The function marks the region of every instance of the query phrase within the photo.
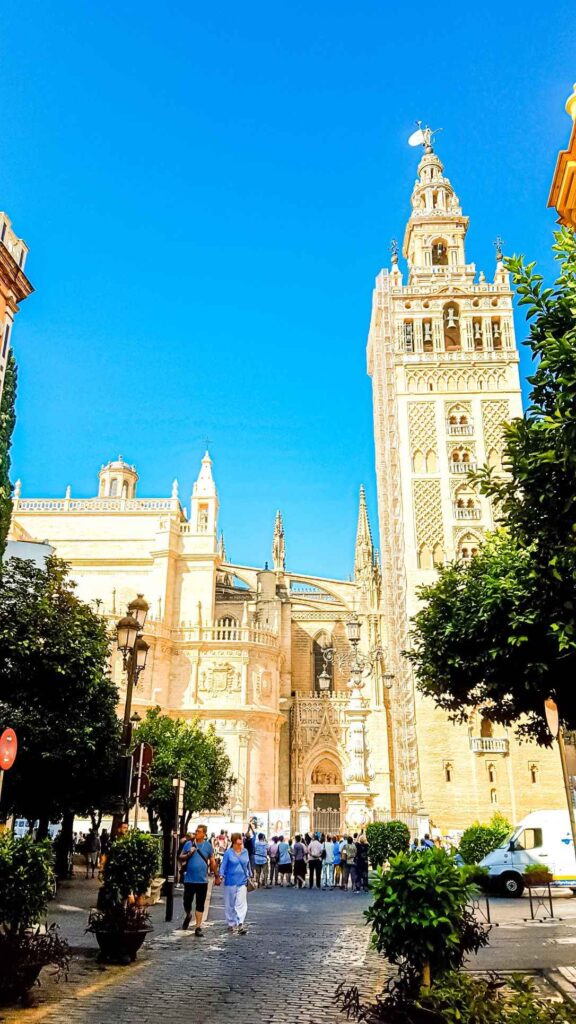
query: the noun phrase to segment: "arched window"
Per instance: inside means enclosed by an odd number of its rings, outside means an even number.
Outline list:
[[[202,504],[199,507],[198,511],[197,532],[200,533],[206,533],[208,530],[208,505]]]
[[[429,352],[433,351],[432,321],[428,319],[423,321],[423,349],[425,352]]]
[[[478,554],[479,548],[479,540],[471,534],[466,534],[461,539],[458,546],[458,556],[464,560],[468,560]]]
[[[490,800],[492,804],[497,804],[498,800],[497,799],[497,793],[496,789],[491,789],[490,794]]]
[[[121,494],[122,498],[127,498],[128,496],[128,482],[124,481],[122,485],[122,490]]]
[[[116,497],[118,494],[118,478],[112,478],[110,485],[110,489],[109,493],[110,497]]]
[[[418,449],[414,452],[413,459],[413,469],[414,473],[421,474],[425,473],[426,469],[426,464],[423,452]]]
[[[432,264],[435,266],[448,266],[448,251],[446,241],[443,239],[435,239],[432,244]]]
[[[420,569],[432,569],[432,557],[430,549],[426,545],[422,545],[419,550],[419,554],[418,561]]]
[[[537,763],[531,763],[530,768],[531,784],[537,784],[539,780],[538,778],[539,774],[539,769]]]
[[[325,656],[325,651],[332,646],[332,640],[329,634],[325,632],[320,632],[313,641],[313,660],[314,682],[314,691],[319,693],[326,692],[332,692],[334,688],[333,667],[333,659]]]
[[[502,469],[501,462],[501,458],[499,453],[496,449],[492,448],[488,454],[488,466],[492,468],[498,469]]]
[[[457,303],[453,302],[449,302],[445,304],[443,311],[444,337],[445,351],[455,351],[461,349],[460,322],[459,307]]]
[[[438,543],[434,546],[432,555],[433,559],[433,564],[436,566],[440,565],[444,563],[444,552],[443,548],[441,544]]]
[[[238,639],[238,620],[234,617],[228,614],[217,621],[217,632],[216,639],[227,640],[233,640]]]
[[[414,352],[414,328],[412,320],[405,320],[403,326],[403,330],[404,348],[406,352]]]
[[[497,318],[492,320],[492,327],[493,349],[496,350],[502,350],[502,336],[500,320],[501,319]]]
[[[480,736],[483,738],[493,738],[493,724],[489,717],[482,715],[480,729]]]
[[[449,784],[452,780],[452,772],[453,766],[451,762],[445,762],[444,765],[445,781]]]
[[[483,347],[483,340],[482,323],[480,319],[473,319],[473,333],[474,351],[482,351]]]
[[[490,762],[487,766],[489,781],[492,784],[496,782],[496,769],[494,764]]]
[[[437,469],[437,463],[436,454],[433,450],[429,450],[426,455],[426,469],[427,473],[436,473]]]

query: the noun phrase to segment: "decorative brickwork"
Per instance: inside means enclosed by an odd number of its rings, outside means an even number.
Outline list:
[[[435,413],[435,406],[433,402],[410,402],[408,406],[410,446],[412,456],[417,449],[423,452],[433,450],[437,455],[437,437]]]
[[[442,545],[444,536],[441,501],[441,486],[439,480],[413,480],[414,510],[417,548],[426,545],[431,551],[437,543]]]
[[[509,404],[506,400],[490,400],[482,402],[482,416],[485,450],[487,454],[492,448],[501,453],[503,445],[503,425],[510,417]]]

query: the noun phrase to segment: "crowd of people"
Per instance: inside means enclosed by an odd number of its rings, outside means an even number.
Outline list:
[[[194,907],[196,936],[203,936],[202,922],[207,894],[209,872],[214,875],[214,885],[224,884],[224,912],[229,933],[246,934],[247,893],[250,889],[280,887],[350,890],[354,893],[368,891],[368,841],[363,833],[354,835],[296,834],[293,838],[275,834],[270,840],[250,826],[244,834],[240,832],[213,834],[208,838],[206,826],[198,826],[195,833],[188,834],[179,853],[184,887],[184,931],[190,927]]]

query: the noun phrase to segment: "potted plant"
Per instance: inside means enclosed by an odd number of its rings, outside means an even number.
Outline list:
[[[56,925],[41,932],[39,922],[45,917],[49,900],[53,892],[53,875],[51,865],[51,845],[49,841],[34,843],[31,837],[16,838],[10,833],[4,833],[0,838],[0,1003],[13,1002],[24,997],[35,982],[44,966],[52,965],[57,978],[68,970],[71,952],[67,942],[59,936]]]
[[[538,862],[527,865],[524,869],[523,874],[524,882],[527,887],[532,887],[545,885],[553,880],[553,875],[549,870],[547,865]]]
[[[489,893],[491,890],[491,881],[488,868],[475,864],[465,864],[460,869],[462,876],[467,883],[474,885],[483,893]]]
[[[104,882],[101,892],[98,909],[91,912],[87,931],[96,935],[103,959],[125,964],[134,960],[147,934],[151,930],[150,917],[144,905],[146,895],[158,871],[159,863],[159,844],[156,836],[133,829],[114,838],[104,870]]]

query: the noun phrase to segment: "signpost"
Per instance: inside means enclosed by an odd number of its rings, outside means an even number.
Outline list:
[[[134,822],[134,828],[137,828],[140,801],[146,798],[149,794],[151,782],[150,777],[150,769],[153,758],[153,748],[146,742],[141,742],[135,749],[132,755],[132,767],[131,796],[135,799]]]
[[[172,843],[170,863],[170,871],[166,879],[166,903],[165,920],[168,922],[173,920],[174,890],[178,869],[178,852],[179,846],[180,824],[184,811],[185,781],[179,776],[173,779],[174,799],[174,825],[172,835]]]
[[[8,770],[13,766],[16,756],[18,747],[16,734],[13,729],[7,727],[0,736],[0,800],[1,802],[4,772]]]
[[[563,731],[560,723],[558,706],[552,698],[548,698],[544,703],[545,714],[548,728],[552,736],[557,739],[559,750],[566,796],[575,858],[576,856],[576,821],[573,796],[568,771]]]

